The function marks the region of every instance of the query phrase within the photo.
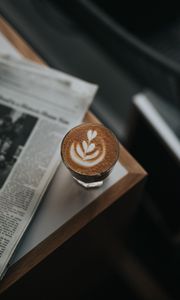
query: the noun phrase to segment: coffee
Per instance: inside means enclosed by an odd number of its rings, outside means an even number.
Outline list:
[[[84,182],[95,182],[99,180],[103,180],[109,173],[116,162],[119,156],[119,145],[117,140],[114,134],[108,129],[102,125],[98,124],[90,123],[84,123],[70,130],[65,136],[62,142],[61,147],[61,154],[63,161],[74,177]]]

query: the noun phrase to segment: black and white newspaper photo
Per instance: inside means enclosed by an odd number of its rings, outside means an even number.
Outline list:
[[[0,104],[0,189],[1,189],[11,171],[19,156],[35,125],[37,121],[36,117],[30,115]]]

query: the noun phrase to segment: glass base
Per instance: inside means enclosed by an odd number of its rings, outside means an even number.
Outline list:
[[[88,183],[82,181],[74,177],[73,177],[80,185],[86,188],[97,188],[103,185],[103,181],[92,182]]]

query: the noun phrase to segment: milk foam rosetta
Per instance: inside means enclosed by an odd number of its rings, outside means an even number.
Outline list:
[[[80,125],[73,128],[67,133],[62,142],[61,147],[61,152],[62,158],[65,164],[71,172],[85,176],[99,176],[105,173],[110,170],[117,160],[119,156],[119,146],[118,142],[116,138],[109,129],[100,124],[88,123],[84,123]]]
[[[72,142],[72,143],[70,147],[70,156],[72,160],[76,163],[81,166],[87,167],[88,168],[96,165],[102,161],[104,159],[106,150],[105,147],[103,140],[102,139],[102,144],[97,146],[96,143],[95,139],[97,135],[97,131],[89,129],[87,132],[87,140],[83,140],[82,142],[75,143],[77,142]]]

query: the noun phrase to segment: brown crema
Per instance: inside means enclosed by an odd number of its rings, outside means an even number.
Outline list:
[[[68,169],[70,170],[73,175],[82,180],[88,181],[92,181],[101,177],[104,178],[107,176],[118,159],[119,155],[119,144],[117,139],[113,133],[108,129],[104,126],[100,124],[88,123],[84,123],[70,130],[65,136],[62,142],[61,147],[61,154],[63,161]]]

